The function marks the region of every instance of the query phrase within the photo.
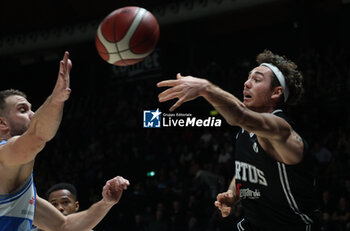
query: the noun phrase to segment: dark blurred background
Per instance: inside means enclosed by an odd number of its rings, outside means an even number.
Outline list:
[[[156,96],[162,91],[155,86],[158,81],[175,77],[176,73],[206,78],[240,98],[244,82],[248,73],[255,65],[256,55],[266,49],[288,57],[297,63],[304,76],[305,94],[299,105],[291,107],[288,112],[296,124],[299,131],[308,141],[314,159],[317,190],[315,195],[322,210],[322,229],[338,231],[350,230],[350,141],[349,128],[350,52],[349,48],[350,0],[188,0],[112,1],[102,0],[97,2],[32,0],[22,2],[0,1],[0,45],[1,89],[15,88],[25,92],[36,110],[51,92],[57,77],[58,64],[65,50],[70,51],[73,67],[71,74],[71,97],[65,106],[64,118],[56,136],[37,157],[34,172],[38,194],[44,196],[47,189],[53,184],[63,181],[75,184],[82,209],[88,208],[92,203],[100,199],[102,188],[106,180],[120,174],[131,181],[131,187],[125,193],[122,199],[94,230],[101,231],[119,230],[210,231],[236,230],[235,223],[244,215],[238,205],[230,217],[223,219],[213,205],[217,193],[227,190],[228,185],[234,174],[234,139],[237,128],[224,124],[219,128],[167,128],[153,129],[143,128],[142,111],[159,109],[165,113],[174,102],[159,103]],[[94,42],[97,26],[106,15],[118,8],[131,5],[144,7],[155,15],[160,25],[160,39],[154,52],[141,63],[127,67],[116,67],[102,60],[97,53]],[[178,111],[207,117],[213,108],[201,98],[184,104]],[[154,176],[146,176],[152,171],[156,172]]]

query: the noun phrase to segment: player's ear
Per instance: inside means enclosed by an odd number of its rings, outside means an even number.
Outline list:
[[[76,201],[75,204],[75,211],[77,212],[79,209],[79,201]]]
[[[279,86],[278,86],[276,87],[275,87],[272,93],[271,98],[272,99],[274,100],[280,98],[282,96],[283,92],[283,87]]]
[[[0,131],[5,131],[9,129],[8,126],[8,124],[5,118],[0,116]]]

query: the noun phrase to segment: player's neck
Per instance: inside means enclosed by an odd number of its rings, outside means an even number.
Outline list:
[[[4,140],[8,140],[12,137],[11,136],[10,134],[6,134],[2,133],[4,134],[0,134],[0,142]]]
[[[266,106],[262,107],[255,107],[249,108],[252,110],[259,113],[271,113],[275,110],[277,109],[277,108],[269,106]]]

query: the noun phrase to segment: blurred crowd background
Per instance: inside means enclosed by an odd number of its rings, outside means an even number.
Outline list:
[[[157,96],[162,90],[155,87],[158,81],[175,77],[179,73],[206,78],[241,99],[243,84],[249,72],[256,64],[256,55],[266,49],[285,56],[296,62],[304,77],[305,94],[300,103],[286,110],[299,132],[308,141],[314,162],[314,172],[316,188],[315,194],[322,212],[321,219],[323,231],[341,231],[350,230],[350,113],[349,109],[350,89],[350,52],[347,31],[349,27],[349,4],[345,1],[313,1],[306,3],[302,1],[291,1],[288,10],[277,4],[178,23],[161,27],[160,40],[155,51],[142,63],[128,67],[113,67],[102,60],[96,52],[93,40],[24,54],[0,55],[2,88],[16,88],[26,92],[35,110],[50,93],[56,80],[59,60],[64,50],[70,50],[73,66],[71,77],[72,95],[66,104],[61,126],[56,136],[37,157],[34,170],[35,182],[39,195],[44,196],[50,186],[59,182],[69,182],[77,187],[81,209],[85,209],[101,198],[102,187],[109,178],[120,175],[130,180],[131,185],[120,201],[94,230],[99,231],[217,231],[236,230],[235,224],[244,216],[241,208],[238,204],[228,218],[222,218],[214,206],[216,195],[226,190],[234,174],[235,135],[239,128],[229,126],[224,122],[220,128],[161,128],[155,129],[143,128],[143,110],[160,110],[166,113],[174,102],[159,103]],[[209,116],[213,109],[207,102],[200,98],[182,105],[178,112],[190,113],[205,118]]]

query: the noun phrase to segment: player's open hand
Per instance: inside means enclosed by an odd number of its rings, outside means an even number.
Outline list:
[[[159,102],[164,102],[176,98],[178,98],[177,102],[170,108],[170,111],[173,111],[180,106],[185,102],[192,100],[200,96],[202,90],[207,86],[209,82],[207,80],[194,77],[190,76],[185,77],[180,74],[177,74],[177,80],[167,80],[157,83],[157,87],[171,87],[158,95]]]
[[[228,192],[221,193],[217,195],[217,199],[214,204],[220,210],[222,217],[226,217],[229,216],[234,205],[236,200],[234,193],[230,190],[226,191]]]
[[[63,58],[60,62],[58,77],[52,95],[52,99],[56,102],[64,102],[69,98],[71,90],[70,87],[70,72],[72,67],[72,63],[70,59],[69,58],[69,52],[66,51]]]
[[[128,180],[120,176],[117,176],[112,179],[108,180],[103,188],[102,194],[103,198],[103,199],[106,203],[113,204],[113,205],[119,202],[120,199],[124,189],[125,191],[130,184]]]

